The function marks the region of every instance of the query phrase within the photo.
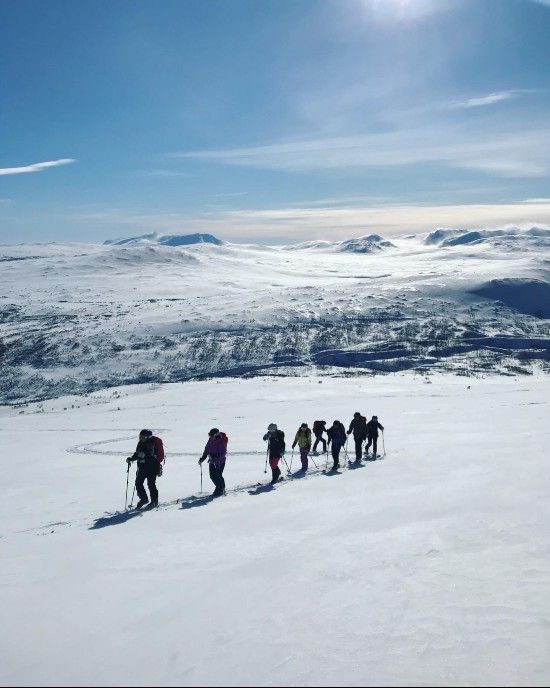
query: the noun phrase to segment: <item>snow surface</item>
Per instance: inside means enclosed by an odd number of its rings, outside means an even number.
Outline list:
[[[392,240],[392,246],[377,234],[334,244],[324,242],[285,248],[203,243],[180,247],[147,240],[121,245],[45,244],[0,247],[0,355],[4,371],[0,379],[0,401],[17,403],[131,383],[180,381],[199,376],[259,374],[272,370],[294,374],[322,370],[328,374],[351,368],[366,374],[408,370],[454,371],[464,375],[482,375],[490,371],[511,375],[549,370],[548,273],[550,262],[550,230],[544,228],[480,230],[481,240],[449,246],[450,238],[465,235],[462,230],[438,230],[429,237],[416,236]]]
[[[0,602],[4,630],[0,653],[0,685],[260,685],[547,685],[550,679],[550,592],[549,377],[471,379],[446,375],[422,376],[408,373],[382,377],[268,377],[125,387],[14,408],[0,406],[0,429],[6,465],[2,480]],[[386,458],[331,476],[315,470],[305,479],[285,481],[269,492],[255,489],[257,480],[265,481],[263,433],[269,422],[278,422],[290,440],[300,421],[339,418],[347,424],[355,410],[378,415],[385,428]],[[150,426],[163,437],[168,454],[165,474],[159,481],[161,509],[143,514],[116,514],[124,505],[125,457],[134,451],[137,429]],[[213,502],[189,502],[200,488],[197,460],[212,424],[228,432],[227,496]]]

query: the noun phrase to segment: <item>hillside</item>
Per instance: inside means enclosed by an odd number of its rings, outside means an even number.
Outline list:
[[[402,374],[371,379],[314,377],[238,379],[123,388],[0,411],[5,453],[16,460],[16,470],[5,471],[1,518],[3,614],[10,624],[2,642],[1,685],[305,685],[545,685],[550,671],[549,640],[550,495],[547,481],[548,377],[471,379],[435,375],[428,384],[418,376]],[[256,486],[265,480],[263,434],[268,422],[277,421],[291,441],[299,421],[337,417],[347,423],[355,409],[378,414],[385,427],[385,458],[325,476],[321,456],[306,478],[287,480],[269,491]],[[125,458],[134,449],[138,428],[150,426],[163,437],[168,453],[165,473],[159,482],[161,505],[157,512],[124,514]],[[208,429],[215,423],[228,432],[227,496],[215,501],[189,499],[201,490],[197,461]],[[204,491],[212,488],[205,475]]]
[[[3,246],[0,251],[0,353],[4,373],[0,381],[0,401],[17,402],[91,391],[120,384],[179,381],[202,375],[258,374],[276,369],[281,374],[346,368],[368,374],[398,371],[454,371],[468,376],[494,372],[513,375],[547,369],[549,358],[548,342],[550,229],[480,230],[475,240],[462,230],[439,230],[426,237],[420,236],[388,242],[376,234],[338,243],[316,242],[289,247],[263,247],[202,241],[180,246],[178,237],[164,241],[139,239],[116,245],[54,244]]]

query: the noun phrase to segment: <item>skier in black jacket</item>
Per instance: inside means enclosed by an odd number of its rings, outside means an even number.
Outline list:
[[[333,462],[332,470],[336,471],[339,467],[339,456],[341,448],[343,447],[346,441],[346,433],[344,425],[339,420],[335,420],[332,426],[327,431],[328,439],[328,443],[331,447]]]
[[[367,422],[366,417],[361,415],[359,412],[355,412],[347,433],[349,435],[353,432],[355,444],[356,462],[360,464],[362,455],[362,445],[367,437]]]
[[[372,443],[373,447],[373,455],[372,459],[375,460],[377,457],[377,449],[378,431],[380,428],[383,432],[384,428],[378,421],[378,416],[373,416],[371,420],[366,425],[368,441],[365,450],[365,456],[368,457],[368,452]]]
[[[313,424],[312,429],[316,439],[313,445],[312,453],[317,455],[317,449],[319,442],[322,444],[324,454],[327,450],[327,443],[323,436],[323,434],[327,432],[326,427],[326,421],[322,420],[316,420]]]
[[[135,509],[140,509],[149,503],[149,499],[143,484],[147,480],[150,495],[150,508],[158,507],[158,491],[156,485],[156,478],[162,473],[161,466],[164,456],[164,452],[162,442],[159,438],[155,437],[151,431],[145,429],[140,431],[138,444],[135,452],[132,457],[127,457],[127,463],[130,464],[134,461],[137,461],[137,470],[135,484],[139,500]]]
[[[277,465],[284,454],[286,449],[284,432],[278,429],[276,423],[271,423],[268,427],[267,433],[263,436],[263,440],[268,442],[268,454],[270,467],[272,471],[272,478],[271,483],[273,484],[277,483],[281,475],[281,471]]]

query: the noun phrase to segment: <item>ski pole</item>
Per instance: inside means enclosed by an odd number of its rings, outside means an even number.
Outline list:
[[[293,460],[294,453],[294,449],[292,449],[291,455],[291,459],[289,472],[291,472]]]
[[[200,490],[201,494],[203,490],[203,476],[202,463],[200,463]]]
[[[281,457],[285,464],[286,465],[288,474],[290,474],[290,468],[288,464],[284,455],[284,453]]]
[[[318,468],[318,466],[313,458],[314,457],[310,454],[309,456],[311,459],[316,468],[317,470]]]
[[[326,457],[325,468],[325,472],[327,472],[328,466],[328,451],[325,451]]]
[[[127,510],[128,506],[127,498],[128,494],[129,482],[129,478],[130,464],[128,461],[127,468],[127,479],[126,486],[125,505],[125,510]]]
[[[385,443],[384,436],[384,432],[382,429],[382,439],[383,445],[384,457],[386,454]]]
[[[132,495],[132,499],[130,505],[130,507],[133,507],[133,503],[136,487],[135,483],[134,481],[134,486]]]
[[[269,453],[269,445],[268,445],[266,453],[266,459],[265,463],[264,474],[267,474],[267,468]]]

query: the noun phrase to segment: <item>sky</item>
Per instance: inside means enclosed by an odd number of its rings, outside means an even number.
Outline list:
[[[527,0],[154,0],[0,0],[0,242],[99,241],[151,232],[168,233],[210,232],[226,240],[267,243],[347,238],[375,232],[387,236],[433,230],[437,227],[486,227],[550,223],[550,2]]]

